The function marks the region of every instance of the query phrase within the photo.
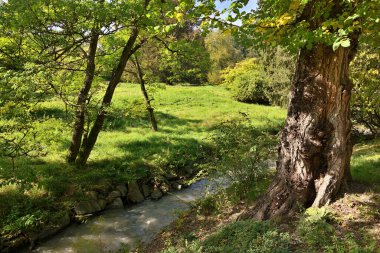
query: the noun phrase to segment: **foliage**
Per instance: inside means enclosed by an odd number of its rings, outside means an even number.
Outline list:
[[[197,206],[197,211],[201,214],[206,216],[217,213],[216,212],[218,207],[217,208],[216,202],[213,196],[208,195],[200,201],[199,202]]]
[[[269,159],[274,152],[273,148],[277,141],[275,134],[280,130],[280,125],[273,125],[264,130],[254,127],[246,117],[230,121],[224,122],[216,127],[216,133],[212,136],[212,140],[217,150],[217,158],[212,166],[215,168],[217,175],[229,177],[235,185],[241,195],[246,197],[252,188],[252,185],[255,185],[269,173]]]
[[[370,130],[372,134],[378,134],[380,129],[380,73],[379,71],[380,67],[379,50],[363,45],[352,63],[350,67],[354,84],[353,92],[351,102],[351,106],[352,118],[354,122],[359,125],[363,125]]]
[[[195,31],[191,30],[192,31],[187,31],[186,38],[177,38],[173,36],[163,39],[159,38],[155,40],[151,39],[141,47],[138,53],[141,66],[144,71],[144,77],[148,84],[153,84],[159,82],[173,85],[174,84],[188,83],[192,85],[197,85],[204,84],[207,80],[207,74],[211,64],[209,55],[204,46],[203,38]],[[136,74],[135,67],[130,61],[124,74],[125,81],[134,82],[138,81]]]
[[[289,252],[290,236],[286,233],[280,233],[268,222],[259,222],[251,220],[240,221],[227,225],[206,239],[203,245],[203,252],[245,252],[249,253],[260,252]]]
[[[226,68],[231,68],[240,60],[241,60],[243,55],[241,49],[238,48],[237,44],[234,39],[230,32],[226,31],[223,32],[219,31],[214,31],[207,34],[205,40],[205,44],[207,51],[210,55],[211,63],[211,68],[208,73],[208,81],[212,84],[220,84],[222,81],[221,75],[221,71]]]
[[[8,185],[0,189],[0,196],[2,200],[0,204],[0,213],[3,218],[0,222],[1,235],[8,234],[8,233],[12,234],[29,231],[38,231],[41,225],[45,224],[50,221],[53,221],[60,218],[65,214],[65,210],[60,209],[59,204],[55,203],[51,197],[47,196],[45,190],[39,189],[35,186],[28,190],[23,189],[16,185]]]
[[[379,24],[378,20],[379,12],[377,6],[379,1],[353,1],[349,2],[341,1],[327,1],[319,2],[296,0],[278,1],[272,0],[260,1],[257,10],[250,12],[242,11],[241,8],[249,2],[245,0],[239,0],[230,5],[228,20],[232,22],[241,19],[243,24],[239,30],[245,37],[248,43],[254,43],[264,45],[283,45],[296,52],[300,48],[305,48],[310,49],[316,44],[321,43],[331,46],[335,51],[339,46],[346,47],[350,46],[350,35],[360,31],[371,36],[373,38],[367,41],[373,44],[379,36],[378,32]],[[315,12],[307,14],[303,11],[310,5],[315,5]],[[335,11],[338,6],[344,10],[338,16]],[[313,15],[306,20],[304,15]]]
[[[294,69],[294,59],[290,53],[286,52],[284,48],[280,47],[273,48],[268,48],[264,50],[254,50],[252,47],[249,55],[254,57],[239,61],[234,68],[228,68],[222,71],[223,84],[227,86],[231,90],[233,97],[239,101],[276,105],[286,107],[288,102],[288,98],[290,91],[291,79]]]
[[[268,99],[271,105],[275,105],[283,107],[286,107],[288,103],[291,83],[294,70],[295,60],[292,54],[288,53],[284,48],[277,46],[278,47],[264,49],[257,52],[257,58],[261,65],[263,66],[265,79],[266,81],[264,89],[265,95]]]
[[[265,93],[265,87],[267,83],[264,72],[263,65],[260,64],[257,59],[253,58],[249,58],[240,62],[236,64],[234,68],[228,68],[222,71],[223,85],[227,87],[231,92],[233,97],[237,100],[241,102],[257,103],[262,104],[269,104],[269,101]]]
[[[0,116],[2,120],[0,122],[0,156],[11,158],[13,170],[15,169],[15,159],[24,156],[37,157],[45,154],[44,148],[41,142],[38,141],[38,126],[40,123],[33,114],[39,102],[46,97],[46,88],[44,80],[44,72],[35,66],[30,64],[24,66],[24,71],[8,70],[4,68],[0,68]],[[27,81],[28,86],[24,85]]]
[[[182,40],[178,40],[170,44],[171,50],[164,49],[160,51],[161,60],[158,67],[161,74],[161,81],[166,82],[170,84],[187,83],[198,85],[205,83],[207,80],[207,74],[211,64],[208,52],[206,51],[202,41],[199,37],[190,41]]]
[[[279,253],[292,252],[290,249],[290,237],[288,233],[280,233],[270,222],[261,222],[250,220],[234,222],[225,226],[218,230],[213,234],[207,237],[205,241],[194,240],[192,241],[185,241],[185,244],[181,247],[168,247],[160,253],[202,253],[200,252],[215,253],[244,252],[249,253]]]

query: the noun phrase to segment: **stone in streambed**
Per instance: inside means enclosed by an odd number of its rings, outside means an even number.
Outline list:
[[[85,192],[85,195],[89,198],[87,199],[96,200],[98,199],[98,193],[95,191],[89,191]]]
[[[163,193],[165,194],[170,191],[170,185],[168,183],[164,182],[162,183],[161,183],[160,187],[159,187],[162,192]]]
[[[129,184],[129,188],[128,195],[127,194],[128,200],[129,200],[134,203],[139,203],[143,201],[145,199],[139,188],[138,184],[134,181]]]
[[[76,204],[74,208],[75,213],[78,215],[83,215],[95,213],[101,211],[102,209],[96,200],[88,200],[86,201],[82,201]]]
[[[171,172],[169,172],[163,176],[165,177],[165,178],[170,181],[178,179],[178,177],[175,173]]]
[[[39,232],[36,239],[41,240],[51,236],[55,234],[59,231],[68,226],[70,223],[71,222],[70,217],[68,213],[66,213],[66,214],[56,221],[54,225],[50,225],[42,229],[43,230]]]
[[[149,197],[150,195],[150,189],[148,185],[147,184],[143,184],[142,187],[142,191],[145,198]]]
[[[116,190],[115,191],[111,191],[108,195],[107,197],[107,201],[108,203],[112,203],[115,199],[122,196],[122,193]]]
[[[161,191],[161,190],[156,188],[156,189],[153,190],[151,194],[151,198],[152,200],[156,200],[160,199],[163,195]]]
[[[123,197],[127,196],[128,191],[126,185],[124,184],[119,184],[121,185],[117,185],[116,188],[121,194],[122,198]]]
[[[173,182],[171,185],[173,189],[177,190],[181,190],[182,189],[182,185],[177,182]]]
[[[98,201],[98,203],[102,210],[105,209],[105,208],[107,205],[108,204],[106,199],[102,198],[101,197]]]
[[[108,208],[106,209],[123,209],[124,207],[124,205],[122,200],[119,196],[118,198],[114,199],[112,203],[106,207]]]

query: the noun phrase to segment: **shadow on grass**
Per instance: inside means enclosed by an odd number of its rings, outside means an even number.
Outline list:
[[[380,184],[380,141],[379,139],[362,144],[358,145],[355,149],[354,154],[352,157],[351,166],[351,170],[352,176],[354,181],[365,184],[369,186],[377,186],[373,188],[379,188]]]
[[[39,108],[33,111],[33,116],[37,117],[38,119],[51,118],[51,117],[60,119],[66,122],[68,122],[72,120],[73,114],[70,110],[66,111],[64,108],[52,107],[41,107],[43,108]]]
[[[127,117],[122,115],[110,114],[107,118],[104,126],[104,130],[110,131],[115,130],[121,130],[129,128],[127,127],[138,128],[136,127],[145,128],[150,128],[151,124],[148,117],[148,113],[141,115],[138,117]],[[186,119],[177,117],[170,114],[165,113],[156,111],[155,115],[158,125],[159,130],[164,132],[169,131],[166,127],[170,126],[170,128],[174,129],[185,126],[192,125],[203,122],[200,120]],[[175,132],[175,130],[172,131]]]
[[[119,148],[125,151],[125,157],[114,159],[104,159],[91,162],[90,167],[98,168],[103,167],[113,167],[121,171],[128,171],[128,173],[135,177],[158,173],[164,173],[168,171],[175,171],[180,172],[187,169],[192,168],[206,159],[208,153],[211,152],[211,147],[193,138],[183,138],[177,137],[165,138],[161,138],[157,136],[151,136],[149,139],[132,141],[127,143],[119,144]]]

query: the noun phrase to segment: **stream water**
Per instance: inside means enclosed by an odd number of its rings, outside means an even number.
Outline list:
[[[179,212],[190,209],[190,203],[203,197],[209,192],[215,192],[218,187],[226,186],[226,183],[221,180],[210,181],[203,179],[180,191],[172,192],[161,199],[157,201],[147,200],[139,204],[131,206],[125,209],[111,210],[106,211],[101,215],[90,219],[84,224],[70,226],[60,233],[56,235],[49,240],[42,243],[35,249],[31,252],[45,252],[86,253],[111,252],[119,249],[126,244],[128,249],[133,249],[139,243],[146,243],[150,241],[166,226],[178,218]]]

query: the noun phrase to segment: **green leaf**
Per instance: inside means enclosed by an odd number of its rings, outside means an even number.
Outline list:
[[[340,43],[342,47],[349,47],[350,45],[350,41],[347,37],[347,39],[341,40]]]
[[[336,40],[333,44],[333,50],[336,51],[339,47],[341,45],[341,41],[340,40]]]

